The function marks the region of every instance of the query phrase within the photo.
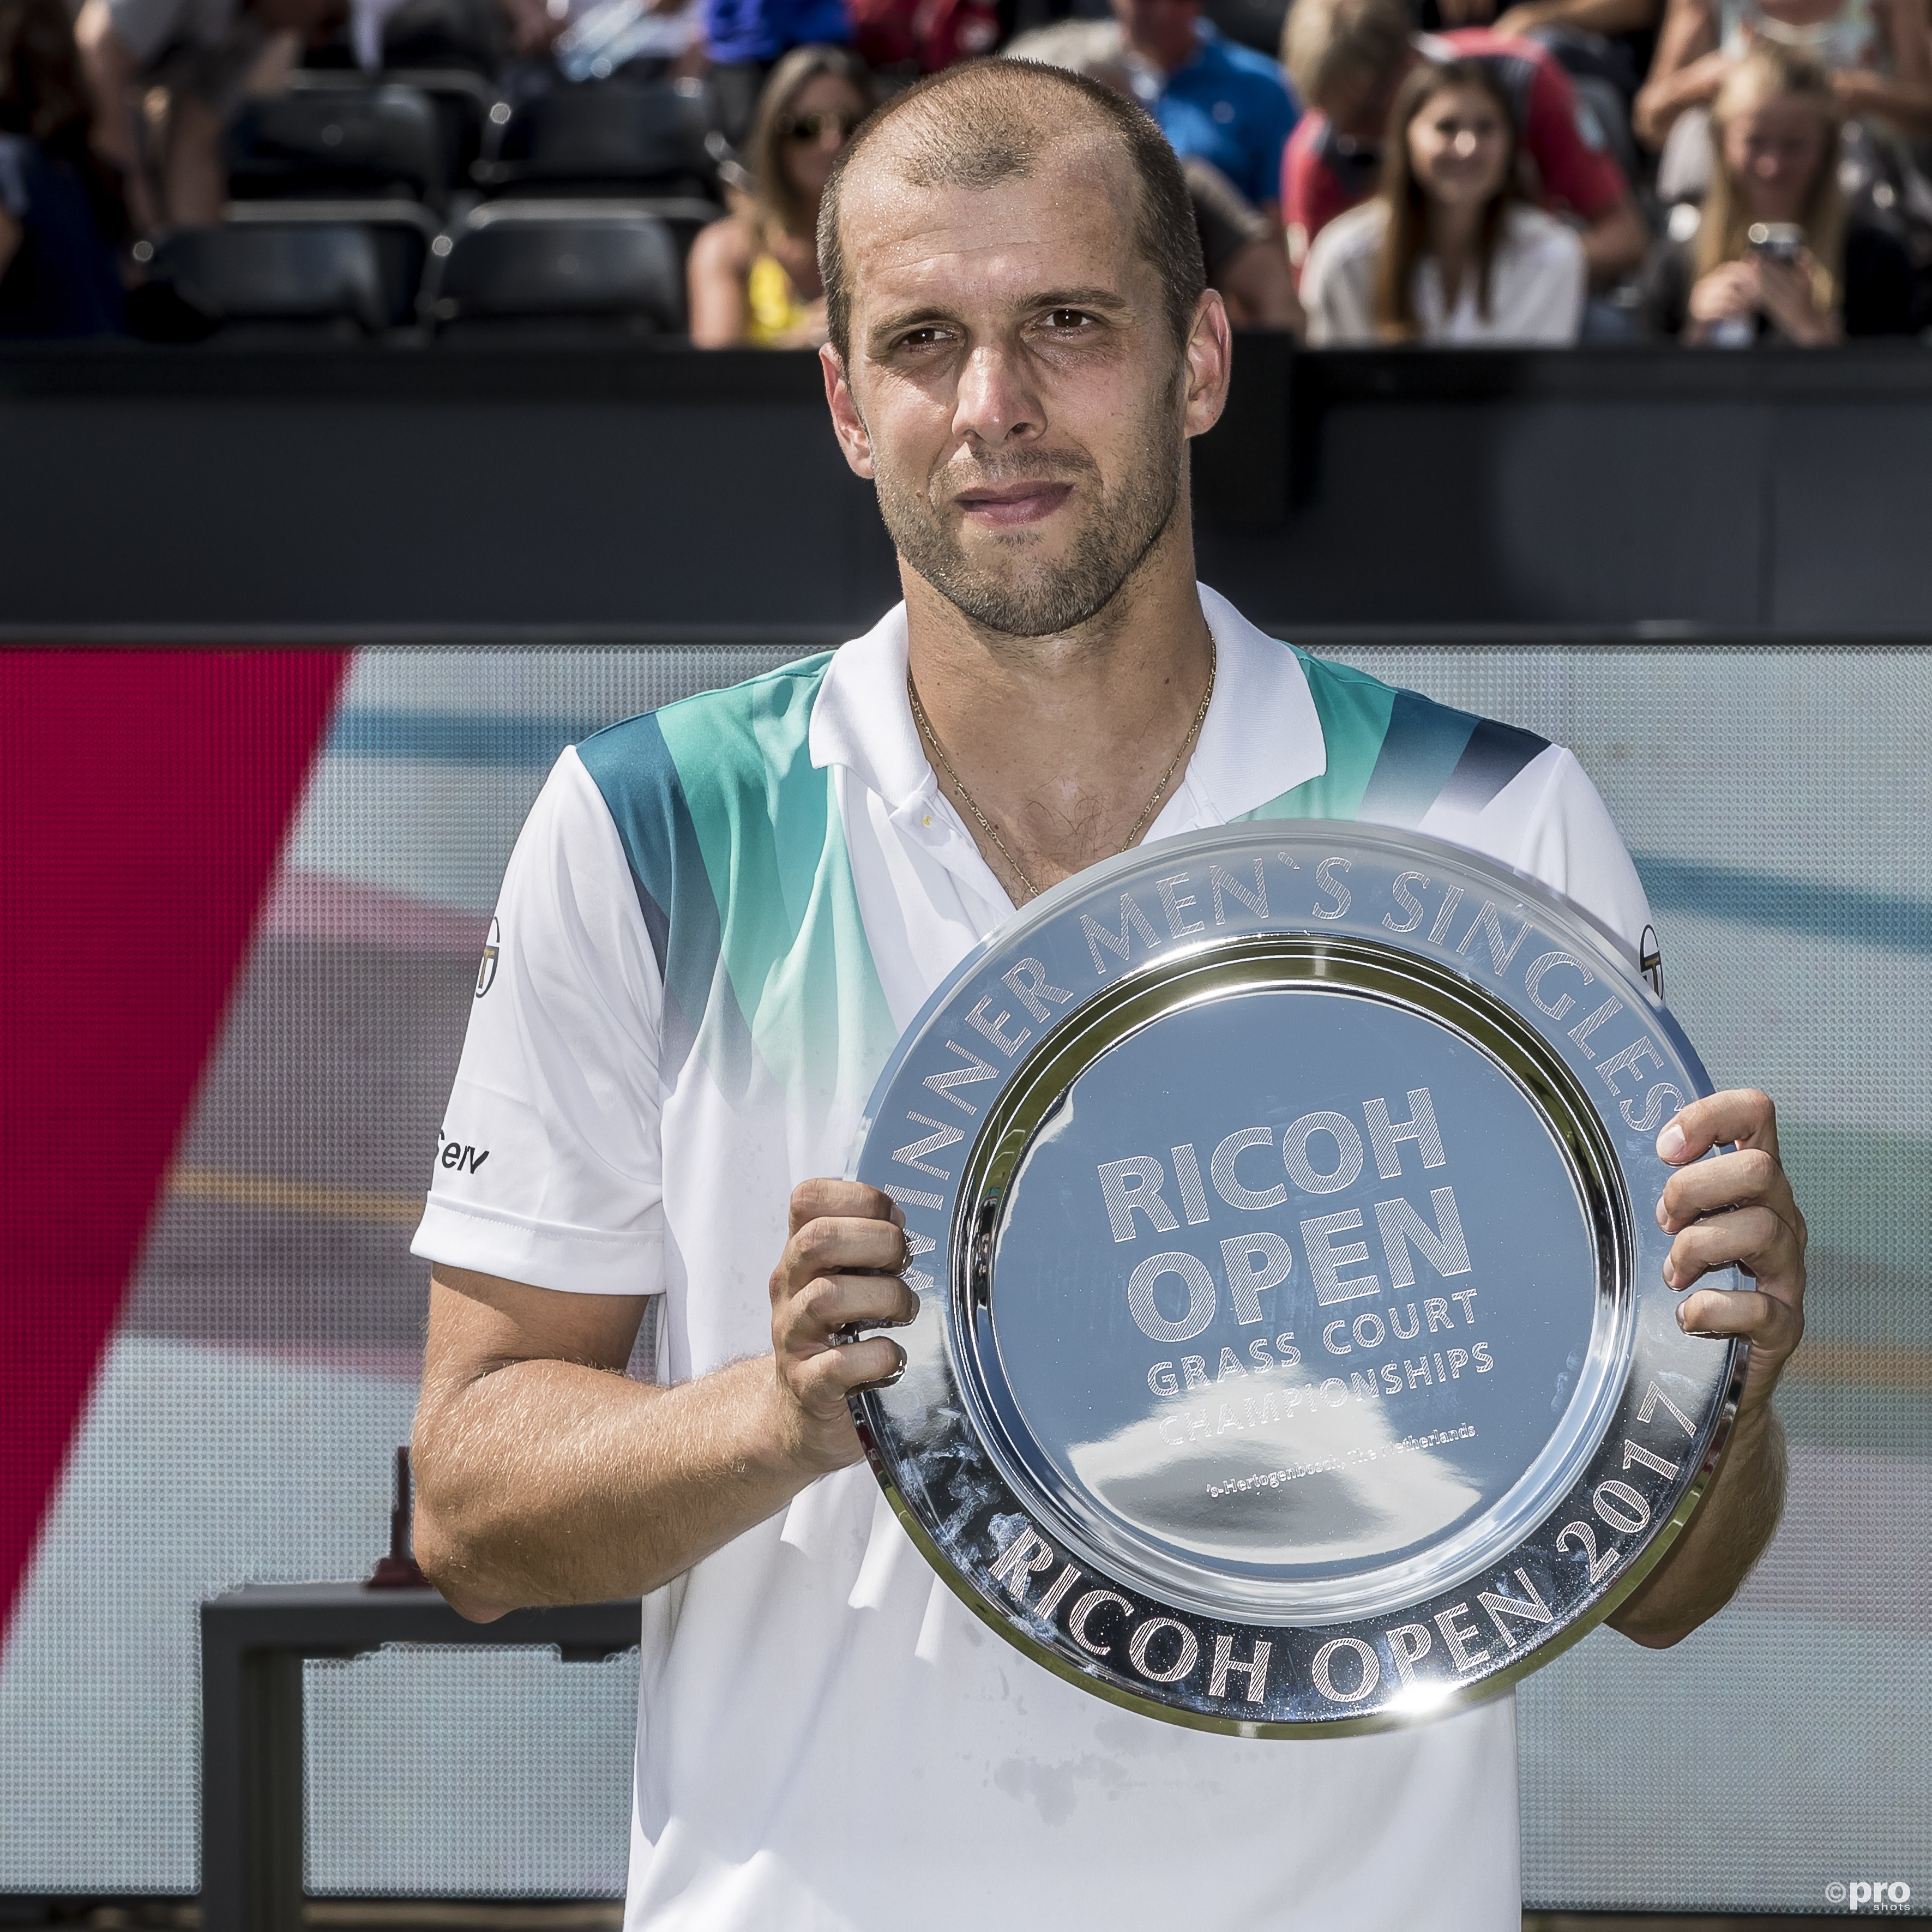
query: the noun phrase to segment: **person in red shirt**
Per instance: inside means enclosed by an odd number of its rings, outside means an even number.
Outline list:
[[[1283,60],[1307,110],[1283,152],[1282,200],[1291,256],[1298,269],[1310,243],[1326,224],[1375,191],[1380,177],[1382,136],[1395,92],[1418,59],[1475,59],[1493,73],[1512,107],[1521,151],[1534,172],[1536,190],[1545,208],[1579,223],[1592,286],[1611,285],[1643,260],[1649,238],[1623,173],[1556,58],[1534,40],[1502,35],[1487,28],[1463,28],[1438,36],[1414,34],[1407,0],[1295,0],[1283,34]]]

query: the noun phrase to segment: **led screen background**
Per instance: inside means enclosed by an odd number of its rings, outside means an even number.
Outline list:
[[[83,692],[72,654],[12,654],[8,692],[44,765],[14,760],[8,876],[46,898],[10,943],[14,1007],[10,1201],[42,1209],[8,1259],[1,1497],[26,1564],[0,1668],[0,1892],[193,1892],[197,1882],[197,1602],[238,1582],[363,1576],[386,1546],[392,1451],[408,1434],[420,1348],[424,1270],[406,1256],[498,880],[522,817],[560,748],[612,719],[765,669],[795,650],[478,647],[302,654],[109,653]],[[1787,1522],[1737,1604],[1675,1652],[1655,1654],[1600,1631],[1520,1693],[1525,1897],[1540,1905],[1818,1910],[1833,1879],[1901,1878],[1926,1893],[1921,1769],[1932,1702],[1922,1606],[1932,1598],[1932,1322],[1922,1250],[1932,1198],[1932,896],[1922,721],[1932,712],[1932,659],[1911,649],[1361,646],[1335,653],[1380,676],[1571,744],[1605,795],[1652,892],[1670,1001],[1717,1080],[1770,1090],[1813,1234],[1810,1336],[1780,1397],[1793,1445]],[[309,1889],[320,1894],[601,1896],[622,1888],[636,1659],[564,1664],[548,1652],[428,1652],[309,1666]],[[79,875],[46,826],[92,856]]]

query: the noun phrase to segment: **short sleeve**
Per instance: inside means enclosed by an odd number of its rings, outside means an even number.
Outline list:
[[[1378,338],[1373,309],[1373,280],[1382,227],[1378,204],[1371,203],[1350,212],[1325,226],[1310,250],[1301,275],[1300,296],[1308,317],[1309,343],[1313,347],[1341,346],[1372,343]]]
[[[1553,58],[1545,54],[1538,62],[1530,90],[1525,139],[1537,168],[1544,196],[1551,206],[1570,211],[1587,224],[1596,220],[1628,196],[1628,183],[1590,110],[1580,100],[1568,76]]]
[[[438,1139],[428,1202],[411,1252],[433,1261],[555,1290],[623,1295],[656,1293],[663,1286],[660,1054],[662,982],[620,839],[601,792],[573,749],[565,752],[531,811],[509,861],[482,962],[459,1067]]]
[[[1634,863],[1600,794],[1572,752],[1552,746],[1538,756],[1495,800],[1484,815],[1492,823],[1472,840],[1580,908],[1623,943],[1634,961],[1642,951],[1652,913]]]

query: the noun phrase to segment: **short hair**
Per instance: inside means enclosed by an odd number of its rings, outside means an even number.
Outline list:
[[[956,65],[914,85],[870,116],[842,154],[821,196],[818,232],[818,264],[826,299],[828,336],[842,360],[849,360],[852,290],[842,251],[839,219],[844,184],[862,156],[886,139],[896,154],[887,164],[914,187],[954,186],[980,190],[1029,175],[1042,158],[1064,144],[1070,121],[1081,116],[1123,147],[1138,189],[1133,236],[1137,251],[1154,269],[1163,286],[1165,314],[1178,349],[1186,346],[1206,278],[1192,205],[1178,158],[1155,122],[1137,104],[1099,82],[1058,68],[1006,58]]]
[[[1393,76],[1409,50],[1414,26],[1408,0],[1294,0],[1282,31],[1280,57],[1303,102],[1318,108],[1344,77],[1364,74],[1381,81]]]

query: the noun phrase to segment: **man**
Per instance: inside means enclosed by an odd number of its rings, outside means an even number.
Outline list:
[[[484,1618],[520,1604],[646,1592],[628,1927],[974,1928],[994,1924],[1515,1929],[1519,1923],[1514,1706],[1508,1697],[1402,1732],[1300,1745],[1204,1736],[1114,1708],[1032,1666],[977,1623],[917,1556],[862,1464],[846,1398],[903,1366],[889,1328],[920,1318],[898,1211],[883,1193],[835,1178],[895,1036],[967,950],[1037,892],[1136,842],[1259,814],[1352,816],[1384,757],[1425,827],[1534,872],[1636,944],[1647,915],[1636,874],[1574,758],[1520,732],[1481,784],[1441,788],[1406,763],[1387,688],[1270,640],[1193,580],[1186,446],[1222,409],[1230,348],[1172,151],[1132,103],[1077,76],[1003,62],[953,70],[901,96],[866,124],[829,185],[819,232],[830,341],[821,356],[835,432],[854,470],[872,480],[900,558],[904,604],[843,650],[614,728],[564,755],[527,823],[509,868],[416,1250],[435,1262],[417,1448],[418,1559],[460,1611]],[[1756,1343],[1733,1444],[1705,1507],[1619,1622],[1640,1642],[1672,1642],[1724,1604],[1770,1535],[1782,1496],[1782,1442],[1767,1398],[1801,1329],[1802,1226],[1778,1163],[1771,1103],[1738,1092],[1690,1106],[1664,1130],[1675,1287],[1736,1258],[1762,1292],[1687,1294],[1683,1322]],[[1410,700],[1430,749],[1475,721]],[[648,1312],[656,1382],[622,1375]]]
[[[136,226],[150,233],[166,227],[209,225],[221,220],[227,194],[221,140],[254,76],[278,53],[292,62],[298,43],[344,10],[340,0],[86,0],[75,22],[75,36],[95,106],[94,145],[102,157],[121,171],[128,184],[130,212]],[[156,88],[166,91],[167,106],[160,149],[151,167],[144,134],[146,96]]]
[[[1137,96],[1183,158],[1199,158],[1214,166],[1278,229],[1280,168],[1283,149],[1298,118],[1298,110],[1276,64],[1262,54],[1224,39],[1202,15],[1200,0],[1112,0],[1121,32],[1123,55]]]
[[[1592,287],[1608,287],[1642,262],[1649,238],[1623,173],[1558,62],[1538,43],[1473,27],[1426,38],[1413,36],[1408,0],[1296,0],[1283,32],[1282,58],[1308,109],[1286,150],[1281,191],[1291,256],[1298,268],[1314,238],[1328,223],[1373,193],[1380,180],[1382,138],[1397,88],[1418,58],[1477,58],[1494,70],[1513,106],[1520,144],[1545,207],[1579,222]]]

